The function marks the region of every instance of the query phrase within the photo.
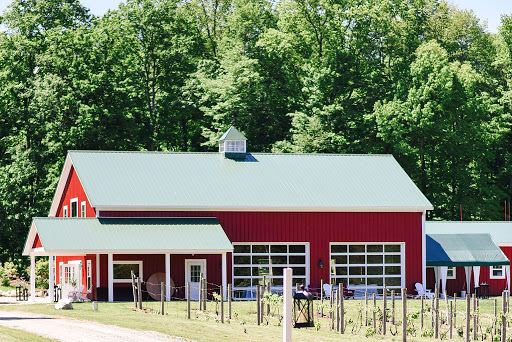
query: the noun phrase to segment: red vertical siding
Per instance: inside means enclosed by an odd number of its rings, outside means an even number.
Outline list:
[[[319,269],[318,262],[321,258],[325,265],[329,265],[329,242],[405,242],[406,266],[406,285],[408,289],[414,289],[415,282],[421,282],[422,270],[422,248],[421,213],[333,212],[328,213],[300,212],[143,212],[101,212],[99,216],[106,217],[217,217],[228,237],[233,243],[240,242],[310,242],[310,282],[312,287],[319,287],[321,279],[329,280],[329,266]],[[215,276],[220,280],[220,267],[214,273],[208,272],[208,278]],[[231,279],[231,257],[228,257],[228,279]],[[182,263],[176,264],[173,260],[172,264],[173,269],[180,269]],[[216,256],[208,256],[208,264]],[[172,256],[174,261],[179,258]]]

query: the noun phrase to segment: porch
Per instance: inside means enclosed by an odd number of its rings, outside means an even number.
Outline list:
[[[74,218],[70,219],[56,218],[34,218],[25,246],[24,255],[30,256],[31,263],[30,286],[31,300],[35,299],[35,256],[49,257],[49,283],[48,296],[50,300],[54,297],[54,286],[56,282],[61,284],[63,292],[67,291],[66,286],[73,285],[75,291],[96,299],[112,301],[122,298],[123,289],[129,286],[132,271],[148,284],[159,284],[164,281],[166,300],[170,300],[172,294],[184,288],[188,281],[191,285],[191,295],[193,300],[195,285],[201,274],[210,282],[221,284],[226,292],[228,271],[227,254],[233,251],[233,247],[217,220],[213,218]],[[189,296],[185,292],[181,291],[181,296]]]

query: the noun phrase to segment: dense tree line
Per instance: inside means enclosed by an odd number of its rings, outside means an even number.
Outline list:
[[[453,8],[441,0],[277,0],[130,0],[101,17],[94,16],[76,0],[15,0],[1,16],[0,52],[0,261],[19,256],[32,216],[46,216],[67,149],[85,149],[198,151],[215,149],[217,137],[232,124],[246,133],[252,151],[347,153],[392,153],[436,207],[430,218],[459,219],[461,206],[464,219],[503,220],[503,204],[512,191],[511,115],[512,111],[512,17],[503,17],[498,34],[488,33],[473,13]]]

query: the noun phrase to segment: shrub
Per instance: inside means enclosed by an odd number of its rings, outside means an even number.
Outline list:
[[[43,258],[45,259],[40,259],[36,261],[36,287],[38,288],[42,288],[47,289],[49,285],[49,271],[48,266],[49,264],[47,258]]]
[[[3,264],[3,266],[0,266],[0,285],[5,286],[9,286],[11,282],[11,281],[15,280],[18,276],[18,271],[15,265],[12,261],[8,261]]]

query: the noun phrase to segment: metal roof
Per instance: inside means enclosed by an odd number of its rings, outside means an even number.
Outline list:
[[[219,141],[230,140],[247,140],[244,134],[243,134],[239,131],[233,126],[232,126],[220,137]]]
[[[282,154],[268,154],[260,153],[248,154],[244,160],[225,159],[221,153],[112,152],[90,151],[70,151],[69,156],[91,204],[99,210],[234,210],[271,211],[420,211],[433,209],[430,203],[391,155]]]
[[[490,234],[427,234],[426,241],[426,262],[427,266],[479,266],[502,265],[510,265],[509,261],[502,251],[492,240]]]
[[[232,245],[218,221],[213,218],[64,218],[47,217],[43,218],[34,218],[25,247],[24,254],[29,254],[36,232],[38,234],[44,249],[45,253],[67,253],[73,251],[84,253],[194,253],[202,252],[215,253],[229,252],[233,250]]]
[[[488,233],[496,244],[500,245],[511,244],[512,242],[512,222],[501,221],[426,221],[426,234],[442,234],[446,233],[459,234],[469,234]]]

